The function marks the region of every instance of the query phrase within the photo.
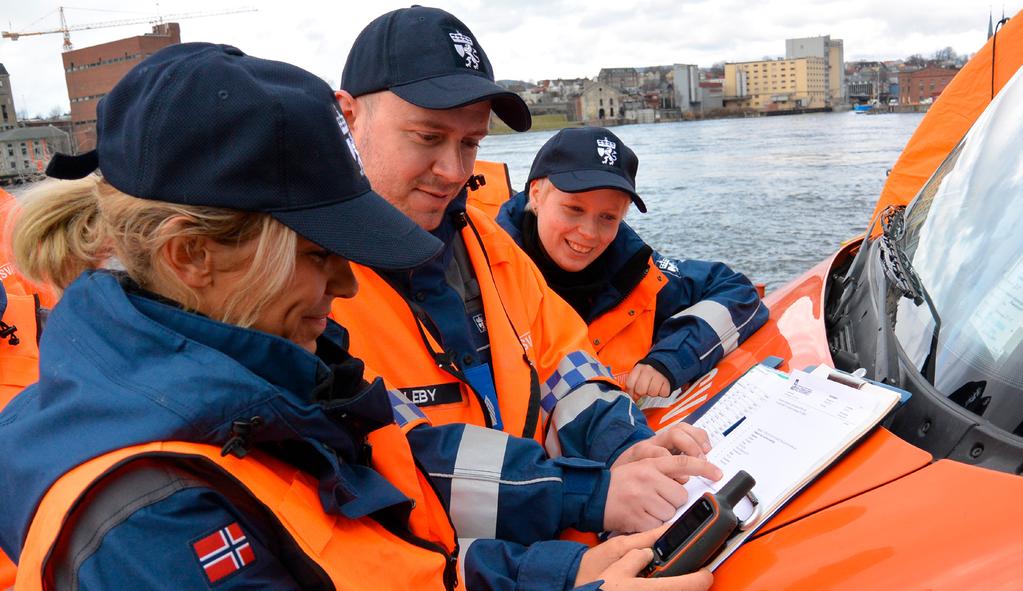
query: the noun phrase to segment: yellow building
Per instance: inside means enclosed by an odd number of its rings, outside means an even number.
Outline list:
[[[785,59],[795,59],[805,57],[820,57],[827,60],[826,75],[829,93],[828,104],[833,107],[847,103],[844,63],[844,42],[840,39],[832,39],[829,34],[824,36],[787,39]]]
[[[768,60],[751,62],[726,63],[723,88],[725,107],[767,111],[823,108],[828,106],[828,84],[825,58],[820,57],[801,57],[803,58]]]

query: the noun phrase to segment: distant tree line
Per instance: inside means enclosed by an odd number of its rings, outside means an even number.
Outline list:
[[[905,59],[904,63],[908,66],[920,67],[937,66],[935,67],[950,66],[961,67],[967,62],[970,56],[966,54],[959,55],[952,47],[946,47],[936,51],[928,58],[920,54],[914,54]]]

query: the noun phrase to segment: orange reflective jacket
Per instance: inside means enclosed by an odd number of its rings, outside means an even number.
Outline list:
[[[0,339],[0,410],[24,388],[38,379],[38,361],[39,315],[40,307],[52,307],[57,299],[52,291],[32,284],[19,274],[12,262],[10,229],[18,210],[16,199],[0,188],[0,279],[7,296],[7,307],[2,316],[3,323],[15,329],[16,345],[7,338]],[[14,583],[16,569],[13,563],[0,550],[0,589],[6,589]]]
[[[557,372],[568,373],[571,360],[585,358],[594,365],[581,368],[592,379],[609,381],[606,368],[597,367],[594,351],[588,344],[585,324],[565,302],[548,288],[538,269],[491,218],[470,205],[467,210],[470,223],[460,231],[480,287],[491,348],[493,376],[505,432],[545,442],[549,440],[542,427],[554,405],[546,397],[563,396],[567,388],[558,383]],[[435,356],[444,350],[412,312],[411,304],[373,270],[355,264],[351,265],[360,284],[356,298],[335,300],[332,309],[335,319],[350,331],[350,351],[390,385],[399,389],[420,406],[434,424],[465,423],[489,427],[486,410],[469,386],[460,380]],[[457,387],[456,402],[430,405],[431,393]],[[556,441],[546,446],[553,457],[561,453]],[[550,428],[559,429],[557,412]]]
[[[256,499],[272,512],[306,555],[323,569],[337,589],[364,589],[375,591],[394,589],[453,589],[457,584],[455,561],[457,550],[455,535],[442,505],[424,476],[416,467],[406,440],[398,427],[393,424],[371,433],[369,441],[387,461],[373,467],[415,502],[408,525],[412,533],[443,548],[445,553],[421,547],[401,539],[370,518],[351,519],[325,513],[319,499],[316,479],[292,466],[254,450],[243,459],[222,455],[219,447],[185,442],[158,442],[128,447],[108,453],[80,465],[68,472],[51,487],[41,502],[30,527],[20,562],[15,590],[36,591],[45,588],[47,558],[61,534],[62,525],[79,499],[106,474],[132,460],[154,455],[171,462],[175,458],[204,460],[232,476]]]
[[[6,338],[0,339],[0,410],[4,407],[9,401],[28,385],[38,380],[38,321],[39,301],[36,294],[19,294],[13,289],[7,292],[7,307],[3,314],[3,323],[9,327],[17,328],[13,339]],[[7,289],[7,282],[4,280],[4,288]]]
[[[38,380],[38,359],[39,317],[40,307],[53,307],[56,298],[53,292],[30,283],[19,274],[13,263],[9,231],[18,210],[16,200],[0,188],[0,280],[6,293],[8,302],[2,318],[3,323],[10,327],[15,327],[14,339],[0,338],[0,409],[25,387]],[[0,565],[0,585],[3,581],[3,569]]]
[[[628,374],[638,361],[646,356],[653,342],[657,295],[667,284],[667,280],[651,257],[648,262],[648,271],[643,279],[629,294],[623,301],[590,323],[589,328],[589,336],[602,362],[610,367],[613,374],[620,381]]]
[[[485,182],[481,183],[477,180],[477,188],[469,191],[468,196],[468,204],[472,205],[485,213],[492,219],[496,218],[498,212],[502,204],[510,198],[514,193],[512,189],[507,165],[504,163],[483,161],[477,160],[474,169],[474,177],[482,176]]]

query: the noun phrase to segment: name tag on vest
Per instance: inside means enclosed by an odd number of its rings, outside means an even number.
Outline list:
[[[421,407],[425,407],[459,402],[463,401],[459,382],[407,388],[398,388],[411,402]]]

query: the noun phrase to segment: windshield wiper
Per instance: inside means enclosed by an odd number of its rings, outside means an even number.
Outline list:
[[[928,355],[921,370],[924,377],[930,384],[934,386],[937,348],[941,325],[940,316],[929,294],[902,248],[901,240],[905,232],[905,224],[904,207],[895,207],[889,206],[881,216],[882,234],[879,241],[881,262],[886,276],[894,289],[904,297],[911,298],[916,306],[926,303],[934,322],[934,326]]]

